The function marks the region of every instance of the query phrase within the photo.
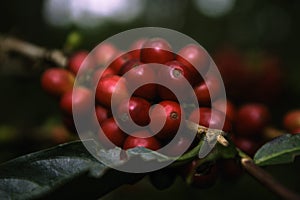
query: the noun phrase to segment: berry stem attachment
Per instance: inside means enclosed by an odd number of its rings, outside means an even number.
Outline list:
[[[27,42],[22,40],[17,39],[12,37],[7,37],[0,35],[0,51],[7,52],[14,52],[18,53],[35,60],[38,59],[42,59],[53,62],[54,63],[64,68],[67,64],[67,58],[61,51],[54,49],[55,50],[50,50]]]
[[[249,157],[247,156],[241,158],[241,163],[245,170],[251,175],[264,185],[270,190],[279,196],[283,199],[292,200],[299,200],[300,196],[287,188],[280,183],[276,180],[267,172],[255,164],[253,160]]]
[[[229,143],[224,136],[227,134],[223,131],[218,129],[213,129],[205,127],[188,120],[186,120],[187,127],[191,130],[193,131],[197,131],[197,136],[208,133],[208,132],[218,134],[217,139],[218,143],[226,147],[230,144]]]

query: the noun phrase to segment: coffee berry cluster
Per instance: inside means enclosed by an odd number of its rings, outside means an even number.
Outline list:
[[[159,38],[138,39],[131,45],[127,51],[121,50],[111,43],[103,43],[99,45],[90,53],[86,51],[79,51],[70,56],[67,68],[49,68],[42,74],[41,83],[44,90],[58,99],[66,126],[72,131],[93,131],[103,147],[109,149],[117,146],[125,150],[137,147],[143,147],[153,150],[158,150],[167,145],[169,146],[163,153],[168,156],[180,156],[183,149],[185,153],[198,144],[199,137],[195,137],[187,124],[190,122],[205,127],[221,130],[227,133],[233,133],[228,139],[233,141],[237,147],[252,156],[265,141],[262,136],[262,132],[270,122],[270,114],[268,109],[264,104],[254,103],[243,104],[237,108],[232,102],[221,97],[222,80],[209,70],[213,62],[205,50],[198,45],[190,44],[182,47],[179,51],[174,53],[171,46],[165,39]],[[199,166],[199,160],[195,159],[181,169],[181,173],[195,187],[204,188],[213,184],[217,177],[218,172],[228,177],[233,177],[241,174],[241,169],[235,160],[224,160]],[[182,104],[172,90],[165,86],[156,83],[161,81],[173,86],[178,92],[187,97],[194,95],[198,103],[197,107],[188,103]],[[87,123],[83,130],[76,130],[73,118],[74,108]],[[185,127],[187,132],[174,142],[173,139],[181,126]],[[130,119],[140,127],[133,130],[131,126]],[[193,89],[190,93],[185,86],[186,80]],[[151,63],[162,64],[157,67],[151,67]],[[295,124],[290,118],[286,124]],[[151,179],[155,184],[155,172]],[[112,107],[116,108],[116,115],[112,111]],[[95,93],[91,92],[91,88],[95,89]],[[162,173],[166,175],[171,171]],[[76,76],[76,87],[74,85]]]

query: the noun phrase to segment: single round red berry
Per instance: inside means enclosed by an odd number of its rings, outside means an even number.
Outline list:
[[[189,44],[181,49],[176,56],[176,60],[180,61],[182,63],[187,66],[194,75],[194,76],[200,80],[202,76],[200,76],[205,74],[209,67],[210,62],[210,58],[208,54],[203,48],[198,45],[194,44]]]
[[[219,170],[222,177],[223,178],[227,180],[235,180],[240,177],[243,173],[243,169],[237,159],[221,159],[217,161],[217,165]]]
[[[144,43],[141,50],[140,55],[141,62],[146,63],[158,63],[163,64],[174,59],[174,55],[171,48],[170,44],[165,40],[161,38],[155,38],[145,41]]]
[[[132,59],[132,56],[128,53],[121,52],[116,55],[118,56],[114,56],[113,60],[108,67],[109,68],[110,68],[116,73],[114,74],[119,74],[120,70],[124,64]]]
[[[214,101],[213,100],[212,108],[216,110],[218,110],[224,113],[224,109],[222,108],[225,108],[225,113],[228,118],[233,122],[235,122],[236,116],[236,109],[233,103],[230,101],[226,99],[218,99]]]
[[[253,157],[257,151],[262,145],[263,144],[261,140],[259,139],[247,138],[235,136],[231,136],[233,142],[236,146],[237,147],[244,152],[250,156]]]
[[[154,70],[151,66],[146,64],[142,65],[143,64],[136,60],[132,60],[125,64],[121,69],[122,73],[126,73],[124,77],[127,81],[127,85],[129,92],[136,96],[144,98],[148,100],[153,100],[156,96],[156,92],[157,86],[155,83],[155,77],[156,75]],[[144,83],[148,83],[149,84],[144,84]],[[136,88],[136,90],[133,89]]]
[[[96,105],[95,107],[95,111],[98,123],[100,123],[106,119],[110,116],[110,114],[109,110],[103,107],[104,106]]]
[[[268,124],[270,120],[270,114],[268,109],[265,105],[261,104],[251,103],[253,104],[246,104],[242,106],[238,109],[237,114],[236,129],[236,133],[241,136],[252,136],[259,135]]]
[[[50,94],[56,96],[60,96],[62,95],[66,92],[72,89],[74,82],[74,75],[70,72],[64,69],[56,68],[49,68],[51,69],[47,69],[43,74],[41,80],[41,84],[43,89]]]
[[[150,128],[152,132],[157,133],[155,137],[162,139],[167,139],[171,138],[176,135],[177,131],[178,131],[183,113],[181,112],[181,108],[179,104],[175,102],[171,101],[163,101],[158,104],[159,105],[154,105],[154,107],[150,109],[150,117],[151,119]],[[163,122],[165,121],[161,130],[157,130],[159,129],[162,122]]]
[[[201,106],[207,106],[211,104],[211,100],[212,101],[220,94],[221,88],[221,84],[219,79],[212,74],[208,75],[206,75],[205,81],[203,81],[198,84],[194,87],[194,94],[195,94],[200,105]]]
[[[91,91],[86,88],[82,87],[78,87],[67,92],[61,97],[60,102],[60,107],[66,114],[70,115],[74,114],[73,111],[73,107],[75,108],[76,113],[84,115],[90,112],[92,107],[92,95]]]
[[[88,52],[86,51],[79,51],[72,55],[69,59],[68,65],[68,69],[76,75],[77,75],[78,72],[83,62],[84,62],[88,55]]]
[[[102,43],[96,47],[94,51],[93,52],[93,56],[95,60],[95,63],[99,66],[105,66],[115,57],[118,52],[118,50],[113,44],[109,43],[105,42],[107,43]]]
[[[97,101],[98,102],[102,105],[109,108],[111,107],[112,96],[114,93],[116,102],[116,104],[120,103],[124,98],[128,97],[128,93],[126,85],[126,81],[125,79],[121,77],[116,75],[111,75],[113,76],[108,76],[100,79],[100,81],[99,81],[96,89],[96,93],[95,97]]]
[[[100,144],[102,144],[104,147],[113,148],[114,146],[115,145],[119,147],[122,147],[126,138],[126,134],[120,129],[114,119],[115,118],[109,118],[105,120],[100,124],[102,130],[100,130],[98,136],[99,136]]]
[[[161,148],[161,144],[160,143],[155,137],[151,136],[152,134],[149,132],[145,130],[141,130],[143,131],[138,131],[133,133],[129,136],[126,139],[124,143],[123,149],[125,150],[137,147],[144,147],[153,150],[157,150]]]
[[[107,76],[116,75],[116,73],[110,68],[100,68],[96,70],[93,74],[93,80],[92,80],[94,85],[97,85],[99,80]]]
[[[197,108],[190,114],[189,119],[191,121],[200,125],[214,129],[217,129],[222,130],[226,132],[230,132],[232,128],[232,126],[231,122],[228,118],[227,119],[225,114],[217,110],[212,109],[207,107],[199,107],[201,108]],[[197,121],[197,117],[199,117],[199,118]]]
[[[175,88],[176,88],[177,93],[179,93],[183,98],[187,92],[187,89],[194,80],[193,80],[191,72],[184,65],[177,61],[171,61],[166,63],[166,67],[161,67],[158,71],[157,79],[161,82],[166,83],[163,85],[169,85]],[[163,99],[176,101],[177,99],[176,97],[171,90],[164,86],[159,85],[157,88],[159,96]]]
[[[148,40],[144,38],[141,38],[132,43],[132,45],[130,47],[130,52],[131,56],[135,59],[140,59],[140,53],[144,43]]]
[[[128,122],[130,117],[131,117],[134,123],[140,126],[145,126],[149,124],[150,120],[149,114],[149,110],[151,105],[149,102],[142,98],[136,97],[131,97],[128,102],[127,100],[123,100],[119,105],[117,111],[117,120],[121,127],[123,127],[127,130],[131,129],[131,124]],[[137,130],[131,130],[131,132],[132,132]],[[128,111],[130,116],[127,115]]]
[[[283,122],[284,128],[286,128],[289,132],[293,131],[294,133],[296,129],[300,130],[300,110],[292,110],[285,114],[284,119],[283,117]]]

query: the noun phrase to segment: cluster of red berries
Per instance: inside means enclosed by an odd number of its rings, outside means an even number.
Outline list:
[[[209,68],[213,62],[205,50],[198,46],[193,44],[186,45],[177,52],[173,54],[171,45],[165,40],[161,38],[152,39],[140,39],[133,43],[127,52],[123,52],[111,43],[103,43],[96,47],[90,54],[85,51],[79,51],[70,57],[67,69],[53,68],[47,69],[42,76],[42,86],[48,93],[59,98],[61,110],[63,111],[64,121],[71,130],[76,131],[73,118],[74,108],[88,122],[84,130],[77,131],[90,131],[97,132],[97,138],[103,147],[110,148],[117,146],[125,150],[136,147],[145,147],[156,151],[169,144],[173,139],[182,124],[186,127],[186,120],[203,126],[235,133],[230,137],[236,146],[251,156],[253,156],[257,149],[264,143],[263,130],[268,126],[271,116],[268,109],[264,104],[256,103],[250,103],[244,104],[237,109],[233,103],[221,97],[222,82],[214,73],[210,73]],[[240,173],[240,166],[233,160],[222,161],[208,165],[202,169],[197,167],[198,160],[193,160],[183,171],[184,176],[189,176],[192,170],[192,184],[197,187],[203,188],[213,183],[217,176],[218,171],[226,175],[233,176]],[[230,77],[236,72],[237,59],[233,62],[223,59],[219,67],[224,80],[227,91],[237,91],[235,86],[245,91],[243,78]],[[187,133],[171,144],[165,154],[171,156],[181,155],[182,149],[187,150],[197,143],[197,136],[191,144],[189,129],[185,128]],[[186,96],[195,95],[198,102],[198,108],[186,102],[186,108],[180,103],[173,91],[163,85],[157,84],[160,80],[175,87],[178,92]],[[299,112],[285,119],[285,124],[288,130],[299,130]],[[184,84],[186,80],[192,88],[193,95],[189,93]],[[164,64],[158,68],[152,67],[151,63]],[[139,127],[133,130],[130,118]],[[75,75],[80,84],[74,88]],[[217,63],[225,56],[220,54],[217,58]],[[116,108],[116,115],[112,113],[112,107]],[[95,88],[95,96],[92,92],[91,88]],[[230,93],[234,100],[234,94]],[[231,52],[230,56],[236,55]],[[265,66],[275,66],[270,64]],[[231,68],[235,70],[230,72]]]
[[[102,130],[98,134],[103,146],[108,147],[117,146],[126,149],[142,146],[154,150],[160,149],[163,145],[168,144],[176,134],[183,119],[192,121],[201,125],[230,132],[231,128],[231,122],[230,117],[218,110],[218,105],[224,104],[224,100],[218,98],[220,87],[220,81],[212,74],[207,73],[211,60],[205,50],[198,46],[193,44],[185,46],[175,54],[172,51],[171,46],[166,40],[159,38],[147,39],[141,39],[136,41],[129,52],[123,53],[110,43],[100,44],[91,54],[94,59],[87,59],[88,53],[83,51],[75,53],[69,60],[68,69],[53,68],[46,70],[42,77],[42,86],[47,92],[60,98],[60,106],[65,115],[68,126],[72,125],[72,106],[84,116],[90,114],[93,97],[91,91],[84,86],[74,87],[74,76],[78,75],[81,66],[88,72],[90,76],[85,75],[84,80],[96,85],[95,99],[96,103],[95,108],[97,120]],[[179,92],[186,92],[183,82],[187,80],[192,87],[200,106],[187,112],[179,103],[173,92],[166,87],[155,83],[160,79],[177,88]],[[175,146],[170,149],[169,155],[175,155],[181,147],[186,149],[188,138],[179,138]],[[151,125],[146,129],[138,129],[128,135],[122,130],[130,130],[128,111],[133,122],[140,126]],[[117,115],[112,117],[111,104],[113,95],[117,101]],[[130,91],[131,88],[145,80],[150,83],[141,86],[134,91]],[[150,63],[164,64],[159,70],[149,67]],[[164,120],[165,122],[160,130],[156,130]],[[211,109],[212,101],[217,102],[215,107]],[[221,124],[221,117],[225,118],[225,124]],[[206,83],[200,73],[206,76]],[[123,99],[129,97],[129,102]],[[210,119],[213,113],[214,119]]]
[[[217,50],[213,57],[214,60],[221,73],[226,89],[227,94],[232,101],[237,102],[260,102],[268,105],[275,104],[277,99],[279,99],[283,91],[283,85],[284,75],[281,61],[277,56],[261,51],[240,51],[233,47],[227,47],[221,48]]]

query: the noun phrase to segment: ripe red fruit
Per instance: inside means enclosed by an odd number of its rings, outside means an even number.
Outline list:
[[[151,105],[149,102],[142,98],[136,97],[130,97],[129,102],[126,100],[122,101],[118,107],[117,112],[117,120],[121,127],[123,127],[127,130],[131,128],[131,124],[129,122],[128,124],[129,118],[129,117],[126,112],[129,112],[130,116],[135,124],[142,126],[148,125],[150,121],[149,112],[150,107]],[[135,131],[137,130],[131,130],[131,132]]]
[[[68,65],[68,69],[76,75],[77,75],[78,72],[82,64],[87,57],[88,56],[88,52],[86,51],[79,51],[72,55],[69,59]]]
[[[258,149],[263,145],[262,141],[260,141],[260,139],[245,138],[243,137],[232,136],[232,140],[235,145],[244,152],[248,155],[253,157]]]
[[[121,70],[122,74],[126,73],[125,77],[127,81],[127,84],[129,92],[136,96],[144,98],[150,100],[154,99],[156,96],[156,91],[155,76],[155,72],[153,68],[149,65],[141,65],[143,64],[136,60],[131,60],[123,66]],[[147,82],[150,84],[145,84],[143,83]],[[135,91],[133,89],[135,88],[138,87]]]
[[[49,68],[51,69],[47,69],[43,74],[41,80],[41,84],[43,89],[50,94],[56,96],[60,96],[64,94],[66,92],[72,89],[74,82],[74,77],[72,73],[64,69],[56,68]]]
[[[228,101],[230,100],[222,99],[218,99],[214,101],[213,100],[212,108],[216,110],[220,110],[218,111],[224,112],[223,108],[226,107],[225,113],[228,118],[229,119],[233,122],[235,122],[236,116],[236,109],[232,102]]]
[[[261,104],[251,103],[253,104],[246,104],[239,108],[237,112],[236,130],[238,135],[243,136],[252,136],[259,135],[268,124],[270,120],[270,114],[268,109],[265,105]]]
[[[143,45],[147,39],[143,38],[136,40],[130,47],[130,52],[131,56],[135,59],[140,59],[140,52]]]
[[[291,132],[291,131],[296,132],[298,132],[294,130],[298,129],[299,131],[300,127],[300,110],[292,110],[285,114],[285,115],[283,119],[283,124],[286,129]]]
[[[177,132],[180,125],[182,116],[183,114],[181,111],[180,105],[178,103],[171,101],[163,101],[156,105],[151,109],[150,110],[150,117],[151,119],[150,128],[152,132],[157,133],[155,137],[162,139],[168,139],[173,137]],[[157,130],[159,129],[161,123],[165,121],[161,130]]]
[[[99,137],[100,142],[104,147],[113,148],[114,146],[115,145],[119,147],[122,147],[124,142],[126,138],[126,134],[120,129],[114,119],[115,118],[109,118],[105,120],[100,124],[102,130],[100,130],[98,135]],[[112,143],[114,144],[111,144]]]
[[[102,105],[108,108],[112,107],[111,106],[113,92],[116,98],[116,104],[120,103],[122,100],[128,96],[128,93],[126,85],[126,80],[123,78],[119,76],[115,75],[112,76],[108,76],[103,78],[99,81],[96,89],[96,93],[95,97],[97,101],[98,102]]]
[[[253,88],[253,75],[249,69],[245,64],[243,55],[235,49],[231,48],[225,48],[220,50],[215,54],[214,59],[219,70],[222,76],[222,78],[227,89],[227,93],[228,95],[237,99],[243,99]]]
[[[78,87],[67,92],[61,97],[60,102],[60,106],[61,110],[65,112],[66,114],[70,115],[74,114],[73,112],[73,108],[71,107],[75,107],[76,109],[76,113],[84,115],[90,112],[93,105],[92,104],[92,95],[91,91],[86,88],[82,87]]]
[[[119,72],[123,65],[127,62],[132,59],[132,58],[131,54],[122,52],[118,53],[117,55],[113,57],[113,61],[109,64],[108,68],[112,69],[115,73],[115,74],[119,74]]]
[[[194,92],[201,107],[202,106],[207,106],[211,104],[211,100],[212,102],[220,93],[221,89],[221,85],[220,80],[215,75],[211,74],[207,74],[206,77],[205,81],[200,82],[199,84],[194,87]]]
[[[234,180],[241,176],[243,174],[243,170],[239,162],[235,159],[219,159],[217,163],[218,168],[222,177],[223,178],[227,180]]]
[[[156,150],[160,149],[161,145],[160,142],[154,137],[150,135],[153,135],[149,132],[145,130],[141,130],[143,131],[138,131],[133,133],[129,136],[126,139],[124,143],[123,149],[125,150],[130,149],[136,147],[144,147],[152,150]],[[145,138],[146,137],[148,138]]]
[[[199,107],[201,108],[196,108],[191,114],[190,113],[189,120],[200,125],[211,128],[216,129],[222,130],[226,132],[230,132],[232,128],[232,126],[231,121],[227,118],[225,114],[221,112],[220,111],[205,107]],[[197,116],[199,116],[199,118],[197,121]],[[224,118],[224,123],[223,121]]]
[[[102,78],[106,77],[107,76],[116,75],[116,73],[110,68],[100,68],[94,72],[93,75],[93,80],[92,80],[94,85],[97,85],[99,80]]]
[[[201,76],[202,77],[199,73],[199,70],[203,76],[209,68],[210,60],[210,58],[207,52],[201,47],[195,44],[189,44],[181,49],[177,54],[176,59],[177,60],[187,66],[189,69],[194,75],[195,79],[197,79],[201,80]]]
[[[109,117],[110,115],[109,111],[105,108],[99,105],[96,105],[95,107],[95,111],[98,123],[100,123]]]
[[[177,92],[181,94],[184,97],[187,92],[187,87],[191,85],[194,81],[192,75],[188,68],[187,69],[184,65],[177,61],[172,61],[165,63],[166,67],[163,67],[159,68],[157,77],[159,81],[165,83],[166,87],[168,85],[175,87]],[[162,99],[176,101],[177,99],[175,95],[170,90],[163,86],[159,85],[157,88],[159,95]]]
[[[146,41],[145,42],[142,47],[140,54],[140,56],[141,62],[146,63],[158,63],[163,64],[174,59],[174,55],[171,48],[170,44],[165,40],[161,38],[154,38]]]
[[[99,66],[106,66],[112,59],[117,53],[118,51],[116,47],[113,44],[109,43],[105,42],[107,43],[102,43],[96,47],[94,51],[93,50],[93,54],[95,61],[95,63]]]

